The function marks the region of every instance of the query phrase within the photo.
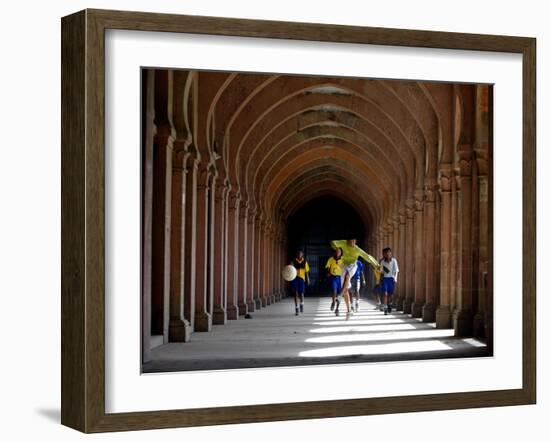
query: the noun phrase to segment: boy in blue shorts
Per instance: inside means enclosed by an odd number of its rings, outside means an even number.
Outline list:
[[[291,290],[294,295],[295,301],[295,315],[298,316],[300,312],[304,312],[304,301],[305,285],[309,283],[309,278],[308,274],[310,270],[308,263],[305,258],[303,250],[298,250],[295,257],[290,264],[296,268],[297,272],[297,276],[291,283]],[[298,308],[298,301],[300,298],[300,303]]]
[[[383,258],[380,262],[380,267],[382,279],[381,288],[384,295],[384,314],[386,315],[392,311],[392,297],[397,281],[397,277],[399,270],[397,261],[392,254],[391,248],[387,247],[383,249]]]
[[[342,257],[342,248],[337,248],[334,252],[333,256],[327,260],[326,267],[328,276],[332,289],[332,302],[330,308],[333,312],[336,306],[336,315],[340,314],[339,313],[339,306],[340,302],[338,298],[342,290],[341,281],[341,277],[344,267]]]

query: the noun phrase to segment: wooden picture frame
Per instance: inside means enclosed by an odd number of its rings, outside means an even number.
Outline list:
[[[301,23],[100,10],[84,10],[62,19],[62,339],[62,424],[87,433],[237,423],[271,421],[512,405],[533,404],[536,399],[536,286],[534,272],[536,265],[536,43],[534,38]],[[519,389],[324,401],[124,413],[105,413],[105,147],[105,29],[153,31],[349,43],[514,53],[522,55],[523,77],[523,267],[531,269],[529,275],[523,274],[523,385]]]

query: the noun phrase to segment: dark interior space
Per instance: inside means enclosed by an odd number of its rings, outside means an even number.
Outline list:
[[[306,294],[313,295],[330,295],[330,290],[325,281],[325,264],[333,252],[330,246],[330,240],[345,239],[355,236],[360,246],[364,247],[364,241],[366,237],[366,228],[359,215],[351,206],[339,198],[327,195],[316,198],[306,203],[289,218],[288,227],[288,242],[287,259],[289,263],[298,248],[303,250],[310,267],[310,284],[306,289]]]

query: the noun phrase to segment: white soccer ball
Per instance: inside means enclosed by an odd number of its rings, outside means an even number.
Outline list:
[[[289,282],[294,280],[295,279],[297,275],[297,271],[295,267],[291,265],[288,265],[284,267],[282,272],[282,276],[284,280]]]

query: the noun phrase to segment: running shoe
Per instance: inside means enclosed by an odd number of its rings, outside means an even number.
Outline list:
[[[300,304],[300,312],[303,313],[304,309],[304,305],[302,304]]]
[[[332,300],[332,302],[330,308],[331,311],[334,311],[335,305],[335,300]]]
[[[295,315],[298,316],[299,314],[299,310],[297,306],[295,310]]]

